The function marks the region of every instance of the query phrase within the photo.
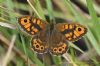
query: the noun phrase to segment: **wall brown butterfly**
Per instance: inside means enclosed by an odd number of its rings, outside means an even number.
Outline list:
[[[48,51],[54,55],[61,55],[65,53],[67,51],[68,47],[67,41],[71,41],[72,42],[77,40],[81,37],[86,34],[87,30],[87,28],[82,25],[75,23],[59,23],[52,25],[46,22],[45,22],[42,20],[38,18],[35,18],[31,16],[22,16],[24,17],[20,17],[18,20],[19,25],[23,28],[21,29],[25,29],[23,30],[25,31],[29,34],[33,36],[32,41],[31,39],[31,44],[34,51],[36,51],[36,52],[41,54],[46,52]]]

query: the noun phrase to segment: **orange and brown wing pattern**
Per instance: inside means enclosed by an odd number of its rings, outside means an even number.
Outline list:
[[[31,43],[32,49],[36,52],[40,54],[42,54],[46,52],[47,52],[49,44],[48,46],[48,36],[46,30],[47,29],[43,30],[37,35],[32,38]]]
[[[45,29],[46,25],[47,24],[40,19],[29,16],[24,16],[19,18],[18,17],[18,22],[21,27],[28,33],[32,35],[35,35],[40,31],[44,29]]]
[[[47,52],[48,46],[47,42],[43,42],[41,39],[37,38],[32,38],[31,44],[32,46],[32,48],[34,51],[39,53],[42,54],[46,52]]]
[[[51,46],[49,50],[51,54],[52,53],[54,55],[61,55],[65,53],[66,53],[66,52],[68,48],[67,44],[63,42],[60,42],[60,43],[54,46]]]
[[[66,53],[66,52],[68,48],[68,46],[65,36],[64,36],[58,31],[54,29],[52,32],[52,33],[49,39],[49,52],[54,55],[61,55],[65,53]]]
[[[71,24],[67,23],[61,23],[60,25],[60,23],[56,25],[56,29],[62,33],[66,38],[67,40],[72,41],[76,41],[77,40],[85,34],[87,33],[87,28],[82,25],[75,23],[69,23]]]

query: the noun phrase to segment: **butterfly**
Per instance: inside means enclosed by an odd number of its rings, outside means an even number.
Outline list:
[[[77,40],[81,37],[87,33],[87,28],[84,26],[80,24],[74,23],[63,23],[51,24],[47,22],[42,20],[43,19],[36,18],[32,16],[24,16],[19,18],[18,17],[18,22],[22,29],[28,33],[28,34],[32,35],[31,45],[33,50],[38,53],[41,54],[46,53],[48,50],[51,54],[56,55],[61,55],[65,53],[66,53],[66,52],[68,48],[68,41],[69,41],[73,42]]]

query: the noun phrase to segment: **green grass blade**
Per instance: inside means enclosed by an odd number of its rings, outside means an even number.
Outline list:
[[[95,33],[95,35],[98,39],[100,42],[100,34],[99,36],[100,32],[100,29],[98,28],[100,28],[98,19],[95,11],[93,5],[93,0],[86,0],[87,2],[87,6],[89,10],[89,14],[90,13],[93,25],[92,29],[94,29]],[[99,49],[100,45],[94,44],[92,45],[96,47],[95,48],[97,51],[100,56],[100,47]]]

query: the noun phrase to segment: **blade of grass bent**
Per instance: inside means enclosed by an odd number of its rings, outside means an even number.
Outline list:
[[[93,0],[86,0],[88,9],[89,9],[89,13],[90,13],[93,25],[93,28],[95,32],[95,34],[98,40],[100,41],[100,34],[99,36],[100,32],[100,31],[99,27],[100,29],[99,25],[99,21],[97,17],[96,13],[93,6]],[[100,55],[100,45],[98,44],[99,45],[93,44],[93,46],[96,46],[96,49],[99,55]]]

